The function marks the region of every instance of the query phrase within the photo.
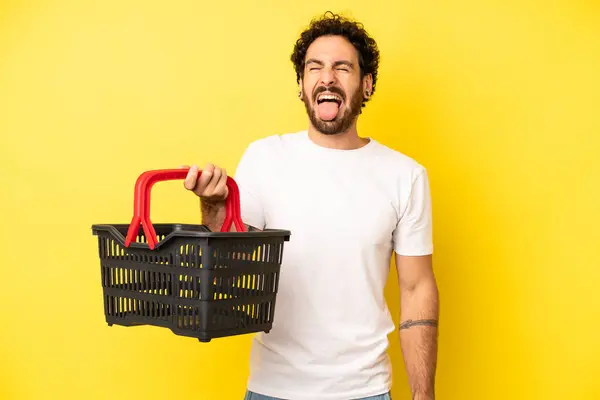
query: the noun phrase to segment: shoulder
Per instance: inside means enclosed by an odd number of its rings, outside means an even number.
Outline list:
[[[396,179],[402,182],[413,182],[418,178],[426,175],[427,171],[425,166],[417,160],[400,151],[375,140],[374,140],[372,153],[377,161],[378,167],[390,174]]]
[[[394,200],[393,202],[399,221],[408,215],[407,221],[414,219],[421,219],[420,214],[427,211],[430,206],[430,196],[429,179],[427,169],[422,163],[402,152],[380,143],[375,143],[375,148],[374,152],[377,163],[377,168],[384,177],[387,186],[390,190],[390,195]],[[410,213],[414,213],[412,217]]]

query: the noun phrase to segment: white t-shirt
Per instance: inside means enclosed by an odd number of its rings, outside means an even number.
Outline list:
[[[395,328],[384,298],[384,290],[389,272],[392,250],[402,255],[428,255],[433,251],[430,195],[427,171],[414,160],[371,139],[364,147],[354,150],[337,150],[318,146],[303,132],[270,136],[251,143],[239,162],[234,178],[239,186],[243,222],[261,229],[269,228],[291,230],[290,241],[285,243],[273,327],[269,334],[257,333],[252,345],[248,389],[257,393],[290,400],[347,400],[382,394],[391,389],[391,364],[387,354],[388,336]]]

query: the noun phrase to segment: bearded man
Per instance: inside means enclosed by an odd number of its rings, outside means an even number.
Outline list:
[[[432,268],[432,218],[428,176],[425,168],[416,161],[370,137],[361,137],[356,130],[358,117],[375,92],[379,62],[379,52],[375,40],[369,36],[360,23],[328,13],[312,22],[296,42],[291,59],[295,69],[299,92],[308,116],[308,130],[268,136],[250,143],[240,161],[234,178],[239,186],[242,218],[248,229],[284,229],[292,232],[283,256],[274,324],[269,333],[255,334],[245,400],[391,400],[391,362],[388,356],[388,335],[396,329],[383,296],[393,255],[399,281],[401,318],[399,337],[410,388],[415,400],[433,400],[437,353],[438,292]],[[191,166],[184,186],[200,198],[203,223],[214,231],[220,230],[225,214],[225,200],[228,194],[225,170],[209,163],[200,174],[197,166]]]

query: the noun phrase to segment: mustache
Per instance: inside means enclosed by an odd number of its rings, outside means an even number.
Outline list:
[[[339,95],[343,100],[347,100],[344,92],[340,89],[338,87],[332,86],[330,87],[320,86],[315,89],[313,96],[313,100],[315,100],[315,102],[319,94],[324,93],[322,92],[327,92]]]

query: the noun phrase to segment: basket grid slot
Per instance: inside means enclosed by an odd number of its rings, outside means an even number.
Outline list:
[[[164,255],[151,255],[145,254],[141,255],[137,252],[123,248],[118,242],[109,238],[105,238],[100,241],[100,255],[102,259],[108,259],[138,262],[150,264],[163,265],[167,265],[171,266],[174,265],[173,256],[172,254]]]
[[[260,325],[270,323],[272,316],[271,308],[272,304],[271,300],[262,302],[252,303],[231,307],[223,307],[215,308],[212,315],[215,326],[222,327],[227,329],[248,327],[254,325]]]
[[[176,257],[177,261],[176,265],[180,267],[187,268],[203,268],[202,261],[202,245],[199,243],[194,243],[192,244],[188,244],[180,245],[177,251]]]
[[[276,291],[275,283],[277,278],[277,273],[271,272],[266,272],[262,273],[248,274],[220,277],[214,278],[215,291],[213,297],[214,300],[224,300],[234,298],[243,298],[261,296],[267,294],[274,294]]]
[[[212,308],[207,322],[213,330],[226,329],[230,329],[247,328],[258,325],[263,325],[272,323],[273,317],[273,301],[263,301],[254,303],[232,306],[227,305]],[[178,305],[176,308],[176,325],[178,329],[198,331],[202,324],[201,315],[197,307]]]
[[[136,316],[140,317],[158,319],[167,321],[171,315],[170,306],[171,305],[153,301],[146,301],[130,298],[118,296],[105,296],[105,307],[107,315],[112,317],[123,318]]]
[[[143,293],[167,296],[171,295],[171,287],[172,277],[170,273],[144,270],[140,270],[132,268],[115,267],[110,265],[103,265],[102,270],[102,280],[104,287]]]
[[[231,265],[236,265],[236,263],[248,262],[259,263],[280,263],[282,259],[283,244],[264,243],[262,244],[235,244],[224,247],[218,247],[212,252],[215,259],[215,268],[225,268]]]
[[[201,282],[201,278],[196,276],[186,275],[182,275],[180,274],[178,278],[177,296],[181,298],[192,299],[202,299],[201,287],[200,286]]]
[[[179,329],[184,329],[188,330],[195,331],[199,330],[200,324],[200,313],[198,307],[192,307],[188,306],[178,305],[176,308],[176,324]]]

